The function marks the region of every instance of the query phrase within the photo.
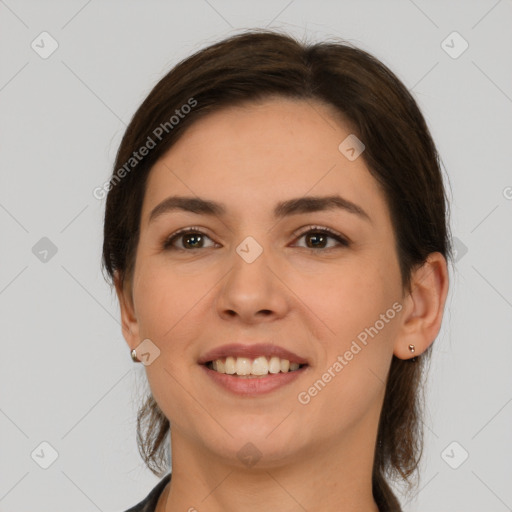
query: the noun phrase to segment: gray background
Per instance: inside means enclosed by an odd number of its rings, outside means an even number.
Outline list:
[[[142,465],[135,444],[136,409],[147,390],[143,365],[134,365],[121,333],[117,301],[99,271],[104,201],[95,199],[91,191],[106,182],[126,123],[157,80],[180,59],[219,39],[251,27],[276,27],[313,40],[337,35],[369,51],[393,69],[414,94],[430,126],[451,184],[452,228],[458,252],[443,329],[436,343],[427,392],[426,442],[421,481],[412,500],[402,499],[406,511],[437,512],[500,512],[512,509],[512,342],[512,242],[512,150],[512,4],[511,0],[453,1],[274,1],[194,0],[187,2],[139,1],[0,1],[0,103],[1,107],[0,270],[1,359],[0,366],[0,511],[122,511],[138,502],[159,480]],[[58,42],[58,49],[45,60],[31,47],[32,41],[47,52],[52,44],[45,31]],[[456,30],[470,46],[455,59],[464,41],[447,36]],[[52,449],[40,443],[47,441],[59,456],[46,470],[39,465],[51,462]]]

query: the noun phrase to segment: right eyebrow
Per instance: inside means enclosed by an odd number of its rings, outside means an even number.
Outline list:
[[[219,203],[199,198],[180,196],[170,196],[160,203],[151,211],[148,222],[149,223],[158,217],[170,211],[180,210],[200,214],[214,216],[221,216],[225,214],[226,210],[225,206]]]

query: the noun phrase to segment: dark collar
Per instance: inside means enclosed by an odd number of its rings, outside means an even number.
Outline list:
[[[164,489],[166,485],[171,479],[171,473],[169,473],[160,481],[142,501],[125,512],[154,512],[157,506],[158,500]]]

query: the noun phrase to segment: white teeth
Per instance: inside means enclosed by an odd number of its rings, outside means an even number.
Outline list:
[[[226,358],[225,363],[225,373],[228,374],[235,374],[236,370],[235,366],[236,362],[234,358],[230,356]]]
[[[247,358],[242,358],[238,357],[236,361],[236,371],[237,375],[249,375],[251,374],[252,366],[251,360]]]
[[[264,375],[268,374],[269,366],[268,362],[266,358],[262,356],[255,359],[252,364],[252,369],[251,373],[254,375]]]
[[[274,356],[270,358],[269,365],[269,370],[268,368],[269,373],[275,374],[280,372],[281,371],[280,364],[280,358]]]
[[[259,376],[271,374],[276,374],[280,372],[286,373],[290,371],[295,371],[300,367],[299,363],[292,363],[288,360],[273,356],[269,360],[264,356],[260,356],[254,359],[243,357],[235,358],[231,356],[224,359],[218,359],[211,362],[211,368],[218,372],[232,375],[247,376],[252,375]]]

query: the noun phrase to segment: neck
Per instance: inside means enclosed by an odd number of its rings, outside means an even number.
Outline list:
[[[182,510],[190,511],[221,512],[228,510],[242,510],[250,512],[267,512],[272,509],[287,512],[302,510],[310,512],[379,512],[372,494],[372,473],[375,439],[373,433],[359,430],[351,435],[344,435],[344,442],[337,445],[330,444],[324,449],[320,446],[312,447],[285,463],[266,461],[264,457],[251,468],[242,467],[227,460],[219,458],[218,454],[200,448],[177,429],[173,429],[171,446],[173,463],[172,480],[161,499],[162,511],[171,512]]]

